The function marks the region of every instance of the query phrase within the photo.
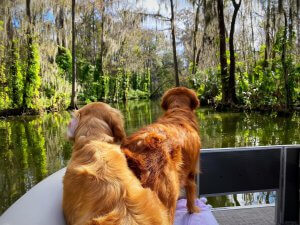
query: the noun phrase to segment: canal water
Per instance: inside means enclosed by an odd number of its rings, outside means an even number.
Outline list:
[[[53,173],[66,166],[71,154],[71,143],[65,139],[66,128],[70,118],[70,112],[63,112],[61,113],[50,113],[39,116],[31,116],[13,117],[0,120],[0,215],[11,205],[27,191],[31,189],[34,185]],[[251,146],[277,145],[286,144],[300,144],[300,116],[296,115],[288,118],[256,113],[230,113],[226,112],[222,113],[216,112],[209,108],[199,108],[196,113],[199,120],[200,132],[202,144],[202,148],[217,148]],[[131,101],[124,104],[114,104],[115,107],[121,110],[124,115],[126,130],[128,135],[135,131],[141,127],[153,122],[163,113],[157,101]],[[274,203],[276,197],[274,192],[261,192],[259,193],[251,193],[213,197],[208,198],[208,203],[215,207],[264,204],[269,203]]]

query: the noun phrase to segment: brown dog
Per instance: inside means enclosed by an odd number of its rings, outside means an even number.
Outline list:
[[[74,140],[73,152],[63,181],[64,186],[63,191],[63,208],[65,217],[68,225],[157,225],[169,225],[166,209],[161,203],[156,194],[148,188],[143,188],[140,182],[128,167],[125,156],[121,151],[118,145],[112,144],[122,140],[125,136],[122,116],[119,111],[103,103],[92,103],[76,111],[68,127],[68,134],[69,138]]]
[[[128,165],[139,179],[144,187],[149,187],[157,193],[160,199],[169,211],[169,218],[173,224],[176,202],[179,196],[180,186],[185,187],[187,199],[187,206],[190,213],[200,212],[195,205],[196,191],[195,177],[197,169],[200,147],[200,138],[198,134],[198,125],[194,111],[199,105],[199,101],[194,91],[183,87],[171,89],[165,93],[162,99],[162,108],[167,111],[153,124],[146,126],[123,141],[121,148],[125,154],[127,159]]]

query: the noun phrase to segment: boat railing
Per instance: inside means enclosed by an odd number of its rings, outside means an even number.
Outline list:
[[[201,174],[197,177],[198,187],[198,194],[201,196],[214,196],[238,193],[253,192],[272,191],[276,191],[276,201],[275,206],[276,210],[275,221],[276,224],[300,224],[299,212],[300,208],[299,188],[300,174],[300,145],[282,145],[280,146],[248,147],[234,148],[206,149],[201,150],[200,166]]]

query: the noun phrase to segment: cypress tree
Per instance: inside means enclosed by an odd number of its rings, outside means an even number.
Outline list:
[[[0,110],[2,110],[8,108],[10,101],[8,93],[8,89],[7,80],[5,73],[5,66],[3,58],[3,46],[0,45]]]
[[[17,41],[15,39],[13,42],[12,40],[11,56],[10,75],[10,97],[12,101],[12,104],[13,108],[19,108],[22,106],[23,98],[23,86],[24,88],[23,81],[23,77],[21,71],[20,58],[19,53],[19,49],[17,45]]]
[[[30,42],[29,40],[28,52],[28,56],[27,67],[25,83],[24,88],[23,103],[23,107],[26,109],[35,109],[35,110],[39,108],[38,100],[39,98],[39,89],[41,85],[41,79],[39,74],[40,72],[40,58],[38,49],[38,45],[31,40]]]

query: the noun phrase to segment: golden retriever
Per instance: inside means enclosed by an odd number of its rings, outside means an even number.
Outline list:
[[[180,191],[180,187],[185,187],[187,199],[187,208],[190,213],[195,213],[200,211],[195,204],[196,192],[195,176],[198,170],[198,164],[200,149],[200,138],[198,134],[198,126],[196,117],[194,111],[199,105],[199,101],[194,91],[183,87],[179,87],[168,90],[164,95],[162,99],[162,108],[167,111],[156,122],[141,129],[124,140],[120,147],[126,156],[128,165],[139,179],[144,187],[149,187],[157,193],[161,201],[166,207],[168,211],[170,221],[173,223],[177,199]]]
[[[128,167],[125,157],[116,143],[122,140],[125,136],[123,125],[123,118],[119,111],[104,103],[91,103],[76,111],[68,127],[68,135],[74,142],[72,155],[63,180],[63,211],[68,225],[169,225],[166,210],[154,192],[147,188],[143,188],[140,182]]]

